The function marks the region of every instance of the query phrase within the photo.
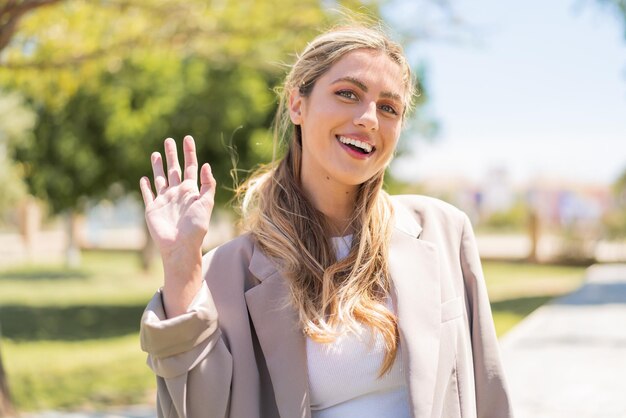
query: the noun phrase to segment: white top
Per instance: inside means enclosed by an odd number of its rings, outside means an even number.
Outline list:
[[[384,358],[384,346],[382,337],[367,327],[360,327],[358,334],[350,333],[337,338],[333,343],[316,343],[308,337],[306,343],[312,418],[410,418],[408,391],[404,374],[401,350],[399,346],[393,366],[382,378],[377,377]],[[347,255],[350,248],[351,236],[333,238],[339,260]]]

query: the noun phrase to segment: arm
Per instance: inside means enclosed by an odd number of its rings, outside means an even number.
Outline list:
[[[142,350],[148,353],[148,364],[157,376],[157,404],[159,417],[200,417],[223,418],[227,416],[232,374],[232,357],[221,337],[216,310],[207,285],[204,281],[200,290],[184,314],[170,319],[166,318],[162,300],[162,292],[158,291],[149,303],[142,317],[140,336]]]
[[[460,250],[461,264],[468,303],[474,367],[476,395],[477,414],[479,418],[494,417],[512,417],[511,408],[499,352],[499,347],[496,335],[489,301],[481,264],[472,227],[469,219],[465,214]]]
[[[149,354],[148,363],[157,376],[158,417],[190,417],[225,418],[227,413],[232,373],[232,358],[221,337],[217,312],[210,292],[202,276],[202,242],[207,232],[214,203],[215,183],[208,164],[204,164],[200,171],[200,188],[198,189],[198,166],[193,138],[186,136],[183,145],[185,165],[183,178],[179,164],[174,140],[167,138],[165,142],[165,153],[167,164],[167,177],[164,170],[161,156],[158,152],[152,153],[151,160],[154,176],[155,196],[147,176],[141,179],[140,186],[145,206],[145,216],[150,234],[160,251],[164,269],[164,286],[151,300],[142,318],[140,335],[142,349]]]
[[[145,206],[145,218],[151,236],[160,252],[164,269],[163,301],[168,317],[174,317],[184,313],[202,285],[202,242],[207,233],[213,208],[216,183],[212,175],[209,164],[205,163],[200,170],[200,189],[198,189],[198,165],[194,141],[191,136],[185,136],[183,144],[185,166],[183,179],[178,159],[175,141],[169,138],[164,141],[167,166],[167,177],[164,170],[162,158],[158,152],[154,152],[151,157],[156,195],[152,191],[149,179],[143,176],[139,183]]]

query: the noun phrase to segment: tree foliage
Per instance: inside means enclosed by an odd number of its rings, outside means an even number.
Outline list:
[[[38,116],[33,136],[16,143],[11,151],[20,164],[30,189],[34,194],[49,201],[54,212],[80,207],[86,196],[97,198],[105,195],[112,183],[123,183],[127,190],[136,190],[139,176],[150,174],[149,153],[161,149],[163,139],[169,136],[179,139],[187,133],[196,136],[200,161],[210,161],[218,181],[225,187],[233,186],[230,177],[234,159],[240,159],[240,166],[249,167],[267,155],[269,136],[267,132],[275,102],[272,89],[284,73],[280,62],[299,49],[312,34],[332,18],[317,0],[283,0],[278,8],[274,2],[254,1],[225,1],[208,4],[204,1],[138,0],[97,2],[66,0],[53,7],[42,8],[22,18],[20,29],[0,56],[0,84],[22,93]],[[232,196],[223,192],[217,195],[224,200]]]
[[[191,56],[202,58],[218,66],[232,64],[247,64],[256,67],[268,67],[273,61],[283,59],[285,51],[296,50],[314,27],[328,20],[318,0],[284,0],[277,2],[246,0],[226,0],[209,4],[201,0],[114,0],[93,2],[86,0],[64,0],[54,7],[42,8],[23,18],[19,30],[0,58],[0,67],[10,71],[4,73],[11,77],[13,84],[53,104],[63,105],[64,101],[81,87],[100,82],[98,75],[103,71],[115,72],[127,57],[163,55],[162,65]]]

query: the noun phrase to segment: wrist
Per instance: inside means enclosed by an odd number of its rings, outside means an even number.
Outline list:
[[[165,273],[192,269],[202,265],[202,251],[200,247],[192,248],[180,247],[176,249],[161,253],[161,257],[164,270]]]
[[[178,256],[174,254],[167,258],[163,259],[164,276],[163,295],[164,306],[167,317],[174,317],[179,315],[185,313],[189,305],[202,286],[202,255],[200,250],[197,254],[190,254],[186,252]]]

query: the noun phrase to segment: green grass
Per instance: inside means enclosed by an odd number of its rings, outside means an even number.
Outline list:
[[[503,262],[484,262],[483,267],[491,303],[496,331],[499,336],[503,335],[529,314],[542,305],[554,298],[572,291],[580,286],[584,277],[585,267],[543,265]]]
[[[83,268],[71,270],[58,266],[28,266],[0,271],[0,317],[3,338],[0,346],[15,405],[20,410],[96,408],[154,401],[155,378],[145,363],[146,354],[140,351],[138,337],[139,320],[146,303],[163,280],[159,262],[150,273],[140,272],[137,254],[121,253],[88,252],[83,255]],[[574,267],[560,267],[488,262],[484,266],[497,332],[501,335],[539,306],[554,297],[574,289],[580,284],[585,269]]]
[[[155,384],[154,376],[145,364],[146,356],[139,348],[137,334],[130,335],[100,340],[68,341],[31,341],[25,342],[3,341],[2,349],[12,395],[18,409],[22,411],[44,409],[102,408],[113,405],[135,404],[148,402],[148,395]]]
[[[121,252],[84,252],[82,263],[83,267],[79,269],[68,269],[61,266],[39,265],[29,265],[0,272],[0,305],[54,306],[95,305],[145,304],[146,295],[151,295],[162,283],[161,265],[157,262],[151,272],[145,273],[140,270],[137,253]]]
[[[140,350],[138,336],[139,320],[147,302],[162,281],[161,269],[157,262],[153,271],[145,273],[140,270],[137,254],[127,253],[85,252],[83,256],[83,268],[71,270],[58,266],[32,265],[0,271],[0,320],[2,327],[2,355],[13,399],[18,410],[94,408],[152,401],[155,382],[153,375],[145,363],[146,355]]]

